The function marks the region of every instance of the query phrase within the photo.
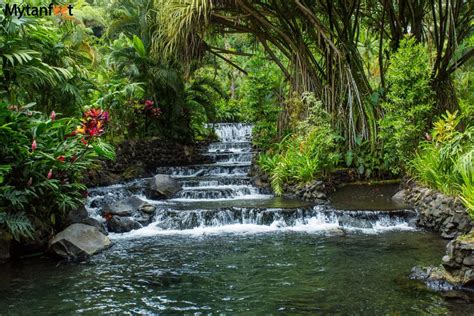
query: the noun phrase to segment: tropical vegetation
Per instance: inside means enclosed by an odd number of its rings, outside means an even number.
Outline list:
[[[344,1],[303,0],[291,1],[269,0],[248,1],[242,0],[73,0],[74,15],[32,16],[14,17],[0,11],[0,238],[29,238],[36,232],[52,233],[64,215],[82,202],[86,187],[80,182],[84,171],[101,166],[100,159],[113,159],[113,147],[126,139],[161,138],[187,144],[213,138],[213,122],[248,122],[254,125],[254,146],[260,153],[257,160],[262,172],[268,172],[275,194],[284,194],[284,184],[303,185],[336,169],[351,168],[363,179],[409,176],[426,185],[460,198],[472,212],[474,203],[473,131],[474,105],[473,72],[474,40],[473,5],[468,1],[348,0]],[[47,4],[41,0],[28,0],[31,5]]]

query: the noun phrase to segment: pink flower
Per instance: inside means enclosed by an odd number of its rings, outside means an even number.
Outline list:
[[[33,141],[31,145],[31,148],[32,152],[36,150],[37,146],[36,140],[34,138]]]
[[[145,103],[146,106],[153,106],[154,105],[154,101],[150,100],[146,100]]]
[[[54,110],[53,110],[50,115],[50,118],[53,122],[55,120],[56,116],[56,114]]]
[[[50,179],[51,179],[53,175],[52,170],[53,169],[50,169],[47,175],[47,178]]]

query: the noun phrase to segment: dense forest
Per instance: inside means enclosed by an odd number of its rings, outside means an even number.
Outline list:
[[[339,169],[353,169],[361,179],[409,178],[449,195],[459,196],[474,217],[474,73],[473,69],[474,41],[473,3],[461,0],[396,0],[302,0],[290,1],[268,0],[255,1],[235,0],[81,0],[73,2],[72,15],[56,3],[52,16],[0,14],[0,239],[33,239],[38,232],[53,233],[63,215],[83,202],[87,187],[80,180],[88,170],[100,168],[100,159],[114,159],[114,147],[126,139],[162,138],[185,144],[214,139],[213,122],[244,122],[253,124],[254,145],[261,152],[257,158],[259,168],[270,175],[272,188],[277,195],[283,194],[284,183],[303,184]],[[49,1],[25,1],[32,6],[49,6]],[[3,6],[20,2],[8,1]]]

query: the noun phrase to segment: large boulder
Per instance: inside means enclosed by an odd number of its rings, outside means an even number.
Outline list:
[[[109,247],[111,243],[108,237],[102,233],[95,227],[88,225],[77,223],[69,226],[64,230],[57,234],[49,243],[50,251],[57,256],[70,260],[84,259],[97,253]]]
[[[139,222],[134,220],[133,218],[114,215],[114,216],[107,221],[107,227],[110,232],[121,233],[129,232],[129,231],[141,228],[142,226]]]
[[[145,191],[147,198],[152,199],[163,199],[171,197],[182,189],[180,184],[175,180],[168,175],[162,174],[156,174],[150,181],[149,185]]]

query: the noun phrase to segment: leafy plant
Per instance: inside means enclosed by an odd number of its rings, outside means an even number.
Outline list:
[[[384,116],[380,121],[380,136],[383,143],[384,157],[392,172],[397,173],[410,161],[414,153],[413,149],[418,145],[428,127],[430,110],[432,109],[432,93],[430,87],[430,77],[431,73],[427,51],[422,44],[416,44],[414,38],[407,37],[402,40],[396,53],[392,56],[387,75],[387,81],[389,88],[387,95],[387,101],[382,104]]]
[[[464,203],[474,218],[474,198],[473,194],[474,190],[474,126],[468,126],[463,132],[459,131],[459,123],[462,119],[455,113],[447,113],[434,124],[433,133],[433,140],[422,143],[421,150],[411,162],[411,172],[414,177],[424,184],[437,189],[449,195],[460,195]]]
[[[337,142],[342,139],[334,132],[329,122],[329,115],[322,107],[321,102],[316,100],[312,94],[304,94],[301,99],[307,104],[309,111],[307,118],[298,124],[292,134],[287,135],[276,147],[273,151],[269,150],[266,154],[260,155],[259,162],[262,169],[270,174],[272,187],[276,195],[281,195],[283,192],[283,184],[287,182],[291,183],[302,184],[306,183],[312,180],[317,176],[330,170],[340,161],[340,155],[337,146]]]
[[[4,238],[32,237],[33,232],[41,231],[50,233],[68,211],[73,209],[83,202],[86,187],[80,182],[86,172],[92,168],[99,157],[114,159],[114,150],[99,138],[105,131],[109,114],[99,109],[91,109],[85,112],[82,119],[58,118],[59,114],[52,112],[48,118],[32,109],[32,104],[22,107],[9,105],[0,102],[0,232]]]

